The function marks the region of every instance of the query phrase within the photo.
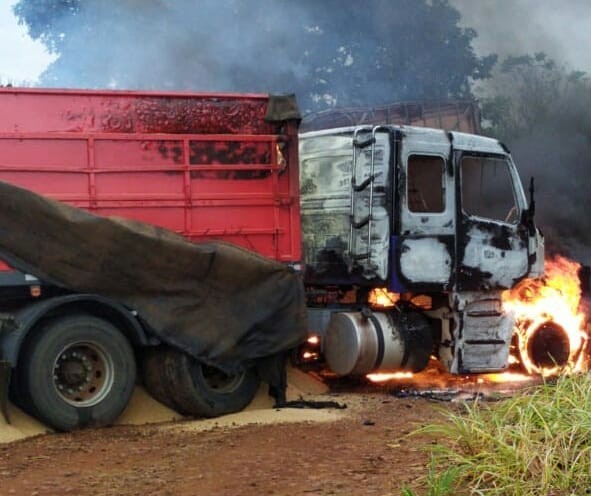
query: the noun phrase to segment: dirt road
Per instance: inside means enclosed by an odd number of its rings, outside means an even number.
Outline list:
[[[429,457],[422,449],[430,440],[418,437],[404,437],[416,426],[433,420],[437,414],[433,403],[420,399],[397,399],[386,393],[359,393],[327,397],[348,405],[345,410],[316,410],[274,409],[252,410],[225,419],[205,421],[187,420],[139,426],[118,426],[72,433],[43,435],[0,445],[0,495],[32,495],[186,495],[397,495],[404,484],[423,474]]]

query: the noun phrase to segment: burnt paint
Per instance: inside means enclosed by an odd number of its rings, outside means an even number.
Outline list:
[[[391,207],[390,211],[392,220],[392,235],[400,235],[401,217],[401,209],[396,207],[399,206],[401,201],[400,186],[399,186],[403,178],[400,177],[401,151],[401,141],[403,135],[401,131],[397,130],[393,138],[393,152],[391,155],[394,161],[391,167],[391,172],[392,176],[396,180],[391,182],[393,193],[393,203],[389,205]]]
[[[456,247],[457,251],[457,273],[458,289],[463,291],[470,290],[508,289],[494,282],[492,273],[487,271],[482,271],[474,267],[465,266],[462,262],[465,256],[465,251],[471,239],[468,231],[473,227],[485,232],[493,234],[488,245],[489,246],[504,251],[513,251],[516,249],[511,247],[511,242],[517,240],[517,250],[527,249],[527,244],[525,239],[517,233],[513,232],[510,226],[500,225],[494,221],[488,222],[471,219],[460,212],[460,216]],[[512,280],[511,288],[527,276],[527,271]]]
[[[378,278],[373,278],[369,279],[363,275],[363,268],[358,266],[350,270],[348,265],[344,257],[344,250],[330,247],[328,242],[325,247],[320,249],[316,254],[316,260],[312,263],[310,262],[306,263],[305,278],[305,283],[311,285],[328,285],[343,286],[356,285],[370,287],[383,287],[386,282]],[[339,243],[340,239],[336,238]]]
[[[451,271],[450,279],[446,284],[420,283],[410,281],[402,275],[400,264],[400,246],[403,239],[419,238],[422,236],[408,236],[408,233],[401,232],[402,201],[405,196],[407,184],[407,177],[402,164],[402,148],[401,144],[405,134],[401,130],[397,130],[394,135],[392,144],[394,152],[391,157],[395,160],[391,167],[392,173],[396,180],[393,190],[393,203],[390,208],[392,223],[392,234],[390,244],[390,272],[388,284],[389,290],[396,292],[418,291],[431,292],[449,291],[455,282],[454,270]],[[437,240],[445,245],[453,263],[455,248],[455,236],[451,235],[428,236]],[[452,160],[448,160],[446,164],[447,175],[454,176],[454,165]],[[452,223],[451,219],[445,227],[449,227]]]
[[[193,141],[189,143],[190,151],[189,163],[197,168],[191,171],[191,178],[239,179],[261,179],[271,176],[271,170],[256,170],[245,168],[247,170],[223,170],[224,165],[271,165],[271,155],[270,142],[224,141]],[[220,165],[220,171],[198,171],[199,164],[206,167]]]
[[[181,145],[177,142],[165,141],[163,140],[158,142],[158,151],[164,159],[171,159],[176,164],[183,164],[183,149]]]
[[[219,166],[220,171],[201,171],[195,170],[191,171],[191,178],[236,179],[258,179],[270,176],[271,170],[224,170],[224,166],[245,165],[243,166],[254,165],[259,166],[270,165],[272,160],[271,147],[271,142],[225,141],[201,141],[195,140],[189,142],[189,164],[197,168],[201,165],[206,167]],[[171,160],[176,164],[182,165],[184,161],[183,148],[179,142],[168,140],[157,141],[157,151],[164,160]]]
[[[397,178],[398,178],[396,190],[397,190],[397,201],[396,205],[398,205],[396,216],[398,220],[398,230],[394,233],[405,234],[400,232],[402,224],[401,222],[402,206],[402,199],[405,198],[405,194],[407,185],[407,177],[405,172],[399,163],[397,168],[398,170]]]
[[[391,258],[390,259],[390,276],[388,284],[388,289],[394,292],[402,293],[411,291],[416,292],[444,292],[452,289],[454,281],[453,269],[450,274],[450,280],[444,283],[429,283],[413,281],[406,278],[402,273],[400,262],[402,253],[410,248],[402,246],[402,241],[409,239],[424,239],[422,238],[434,239],[445,245],[453,264],[453,258],[455,239],[455,235],[433,235],[425,236],[417,235],[411,236],[407,235],[405,236],[391,236],[390,247]]]
[[[138,96],[127,99],[115,98],[102,98],[101,103],[102,110],[88,106],[78,111],[67,110],[62,116],[67,121],[76,129],[114,133],[160,133],[183,134],[276,134],[281,123],[266,122],[268,100],[241,98],[226,98],[222,96],[168,97]]]
[[[482,221],[469,217],[463,212],[461,175],[458,174],[459,179],[455,184],[456,218],[456,267],[455,272],[457,289],[461,291],[500,289],[507,289],[491,281],[493,274],[470,267],[465,266],[462,262],[465,258],[465,252],[470,240],[469,232],[472,227],[476,227],[481,230],[492,234],[490,242],[490,246],[500,250],[507,251],[512,251],[511,241],[518,240],[518,249],[527,249],[527,236],[522,229],[515,229],[511,226],[501,224],[497,221]],[[459,171],[462,156],[463,152],[451,150],[454,156],[453,163],[455,170]],[[527,276],[527,272],[513,279],[512,287]],[[472,151],[468,156],[495,156],[495,154],[483,154]],[[499,157],[505,159],[504,155]]]
[[[276,130],[276,126],[265,121],[267,102],[259,101],[236,100],[229,101],[221,99],[202,100],[189,98],[173,98],[160,99],[142,98],[137,101],[135,107],[135,132],[191,133],[210,134],[219,133],[240,134],[273,134]]]
[[[218,164],[238,165],[245,164],[271,164],[271,151],[269,142],[227,141],[190,141],[190,164],[194,165],[199,164],[209,165]]]

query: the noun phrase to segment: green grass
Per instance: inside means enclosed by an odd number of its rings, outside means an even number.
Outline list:
[[[438,443],[432,446],[432,463],[424,482],[425,494],[432,496],[474,494],[478,495],[565,496],[591,494],[591,374],[560,378],[553,384],[548,383],[497,403],[474,402],[464,404],[460,413],[446,412],[444,423],[424,427],[417,432],[434,435]],[[403,495],[408,496],[415,494],[411,488],[403,489]]]

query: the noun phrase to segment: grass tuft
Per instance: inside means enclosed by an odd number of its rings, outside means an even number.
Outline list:
[[[438,444],[432,446],[432,462],[425,483],[429,496],[470,494],[487,495],[552,496],[591,495],[591,374],[560,378],[553,384],[548,383],[525,391],[509,399],[496,403],[473,402],[464,404],[461,412],[445,412],[446,422],[427,426],[416,432],[428,433],[436,437]],[[410,496],[414,494],[411,489],[404,489],[403,494]]]

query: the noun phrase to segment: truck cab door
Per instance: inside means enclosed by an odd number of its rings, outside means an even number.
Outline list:
[[[393,252],[393,260],[391,274],[391,289],[396,292],[417,291],[447,291],[453,282],[453,267],[455,236],[455,176],[450,157],[451,148],[448,136],[443,131],[417,128],[403,128],[399,137],[399,152],[395,226],[392,238]]]
[[[522,213],[525,209],[525,200],[521,188],[516,187],[519,181],[515,168],[508,155],[478,153],[470,150],[456,150],[455,155],[460,181],[457,218],[457,277],[456,290],[461,291],[483,291],[508,289],[528,275],[528,229],[521,223]]]
[[[455,165],[458,180],[457,187],[457,227],[455,268],[456,280],[450,300],[452,315],[453,328],[448,337],[451,347],[446,350],[440,347],[440,357],[451,373],[465,373],[504,370],[508,365],[509,352],[513,331],[514,317],[503,310],[502,292],[529,275],[528,243],[529,239],[527,227],[523,223],[526,202],[518,175],[509,155],[498,142],[481,138],[477,142],[467,135],[452,133]]]

